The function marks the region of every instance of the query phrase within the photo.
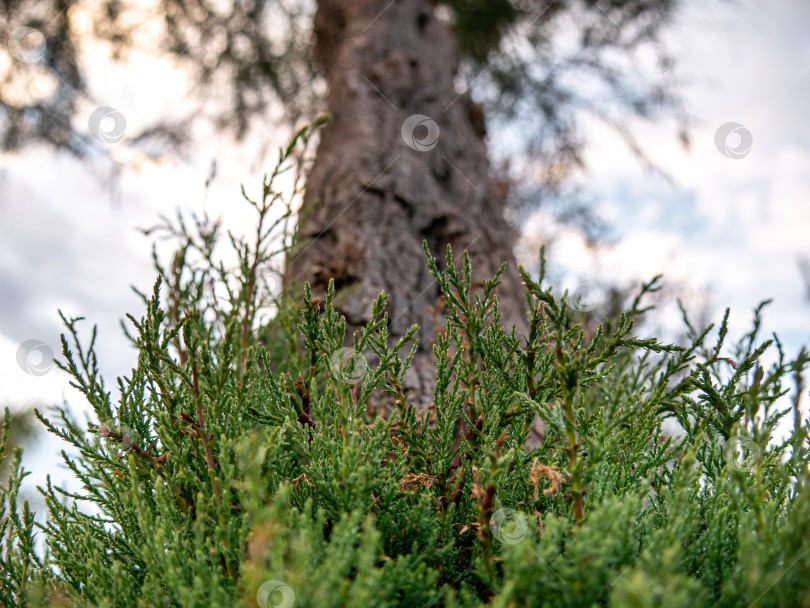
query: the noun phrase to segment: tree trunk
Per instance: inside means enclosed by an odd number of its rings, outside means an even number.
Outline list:
[[[434,18],[434,2],[420,0],[319,0],[315,19],[316,57],[329,84],[328,107],[333,120],[325,127],[307,185],[298,229],[303,245],[288,258],[286,282],[309,280],[314,294],[323,297],[330,278],[335,278],[339,309],[352,331],[369,320],[372,300],[383,290],[388,296],[389,328],[393,336],[401,336],[414,322],[420,325],[420,349],[405,380],[413,401],[424,408],[431,403],[435,374],[430,342],[444,319],[435,310],[440,291],[428,271],[421,243],[426,239],[432,253],[443,261],[450,243],[457,263],[468,250],[476,280],[491,278],[505,260],[509,264],[497,293],[504,323],[525,326],[525,301],[512,250],[516,229],[503,219],[504,193],[490,177],[482,112],[467,94],[458,95],[453,85],[459,63],[453,29]]]

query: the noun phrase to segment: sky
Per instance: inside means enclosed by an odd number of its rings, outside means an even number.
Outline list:
[[[661,51],[675,59],[660,77],[676,76],[689,83],[682,89],[687,111],[695,118],[689,151],[680,146],[672,124],[636,124],[635,129],[648,154],[673,177],[671,181],[646,171],[615,135],[598,122],[584,122],[591,144],[587,152],[589,189],[600,196],[598,210],[612,228],[615,238],[596,249],[588,249],[579,234],[564,231],[555,235],[552,263],[568,271],[568,281],[639,282],[662,272],[678,297],[705,302],[710,319],[719,321],[726,306],[731,308],[731,333],[738,336],[749,327],[752,309],[763,299],[774,298],[765,315],[764,331],[777,333],[791,356],[810,341],[810,306],[797,264],[799,256],[810,256],[810,14],[807,0],[740,0],[733,5],[715,0],[688,0],[677,23],[667,31]],[[255,192],[267,167],[256,161],[258,149],[269,141],[276,146],[285,142],[287,131],[255,132],[243,145],[227,145],[210,133],[203,134],[189,159],[124,171],[114,187],[98,176],[106,171],[103,158],[91,166],[44,148],[31,149],[20,155],[0,157],[0,405],[49,407],[65,401],[81,420],[90,409],[62,372],[50,364],[49,353],[60,353],[59,334],[63,329],[57,311],[87,317],[81,327],[87,340],[92,324],[98,325],[97,353],[108,388],[134,365],[135,355],[118,326],[125,313],[141,316],[141,303],[130,286],[148,292],[154,282],[150,240],[135,229],[156,224],[159,214],[173,215],[177,209],[223,215],[229,228],[246,233],[253,219],[239,192],[240,184]],[[122,112],[132,133],[169,109],[182,106],[188,83],[181,72],[152,56],[134,57],[125,70],[110,64],[99,54],[89,57],[90,86],[105,104]],[[61,444],[51,436],[29,457],[37,483],[51,471]],[[541,214],[526,218],[519,254],[527,261],[549,220]],[[212,161],[217,160],[217,174],[206,191]],[[665,317],[675,323],[672,304]]]

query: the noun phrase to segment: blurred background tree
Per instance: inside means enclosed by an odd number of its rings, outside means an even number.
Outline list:
[[[339,308],[353,328],[367,322],[371,299],[381,290],[387,291],[392,338],[397,339],[415,322],[423,328],[422,345],[407,383],[418,403],[430,400],[430,355],[428,338],[441,306],[438,287],[426,271],[421,246],[424,239],[440,261],[448,244],[458,253],[468,249],[478,276],[491,276],[504,260],[509,263],[498,292],[505,321],[523,326],[523,295],[512,252],[521,211],[543,203],[559,220],[577,226],[594,242],[605,229],[577,189],[584,172],[582,118],[591,114],[614,128],[643,163],[650,164],[628,124],[631,118],[675,118],[676,132],[686,144],[688,121],[678,102],[670,54],[658,39],[680,4],[675,0],[258,0],[162,0],[151,2],[120,0],[6,0],[0,3],[0,29],[7,51],[0,61],[0,140],[6,152],[42,142],[81,157],[108,152],[86,128],[93,118],[115,138],[117,126],[103,127],[97,117],[116,121],[115,109],[105,107],[88,89],[88,48],[102,42],[117,61],[141,52],[157,53],[190,69],[195,83],[187,108],[169,108],[160,120],[123,140],[127,148],[153,160],[191,148],[191,125],[209,120],[223,137],[238,139],[277,124],[272,109],[283,107],[282,123],[296,125],[328,109],[333,121],[324,129],[302,202],[297,245],[288,256],[286,282],[310,280],[315,294],[322,295],[330,278],[337,280]],[[490,133],[509,133],[508,152],[491,167],[485,141]]]

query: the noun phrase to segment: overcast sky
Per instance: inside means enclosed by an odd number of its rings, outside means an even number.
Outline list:
[[[709,288],[712,317],[718,320],[726,306],[732,309],[732,329],[738,334],[748,328],[753,307],[766,297],[775,301],[766,314],[765,331],[778,333],[791,356],[810,341],[810,310],[796,262],[800,255],[810,256],[810,3],[805,0],[740,0],[733,9],[715,0],[689,0],[678,24],[665,36],[665,50],[675,58],[672,70],[691,83],[685,91],[686,107],[696,120],[689,152],[680,147],[671,124],[638,127],[641,140],[653,159],[674,177],[674,184],[644,171],[619,139],[598,124],[585,123],[591,141],[589,186],[602,197],[599,209],[618,237],[615,244],[589,252],[576,234],[560,235],[555,243],[553,263],[572,270],[577,277],[591,276],[613,281],[645,280],[658,273],[682,286],[686,296]],[[149,240],[135,230],[155,223],[158,213],[173,214],[176,208],[224,215],[227,226],[240,231],[251,225],[247,206],[240,202],[239,183],[255,191],[265,168],[255,161],[257,146],[268,140],[280,145],[287,134],[262,132],[242,146],[228,146],[212,136],[203,139],[190,160],[124,172],[115,190],[98,179],[103,160],[92,170],[75,159],[41,148],[0,161],[0,404],[56,404],[66,399],[77,413],[89,408],[56,367],[39,375],[36,358],[29,357],[27,371],[17,363],[21,345],[44,344],[58,354],[60,326],[57,310],[86,317],[85,332],[97,323],[99,360],[109,387],[134,364],[135,354],[123,338],[118,321],[126,313],[141,316],[141,305],[129,285],[148,291],[154,281]],[[172,67],[153,58],[139,57],[124,71],[101,60],[91,65],[91,85],[100,99],[126,116],[128,130],[136,131],[170,108],[183,104],[186,82]],[[219,169],[206,198],[204,184],[215,158]],[[54,454],[61,447],[51,440],[39,450]],[[530,238],[540,219],[529,219],[525,228]],[[728,122],[728,136],[716,141],[717,130]]]

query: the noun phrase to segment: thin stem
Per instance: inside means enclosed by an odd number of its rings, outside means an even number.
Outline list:
[[[200,435],[205,450],[207,466],[211,473],[216,470],[213,452],[209,443],[209,439],[205,425],[202,406],[200,396],[197,363],[197,359],[195,355],[192,364],[192,372],[194,400],[196,408],[197,424],[201,431]],[[209,473],[214,491],[217,497],[221,502],[221,494],[217,483],[213,476]]]

